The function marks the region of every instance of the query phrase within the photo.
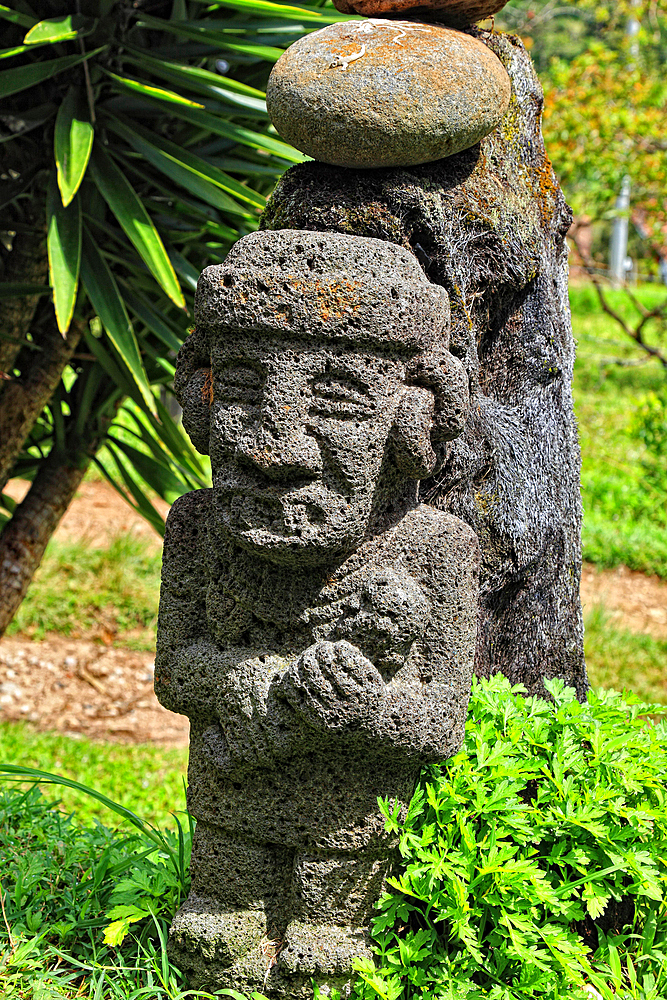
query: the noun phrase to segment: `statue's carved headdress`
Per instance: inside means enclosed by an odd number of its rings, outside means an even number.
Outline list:
[[[381,240],[331,233],[284,230],[252,233],[236,243],[223,264],[209,267],[200,276],[195,303],[196,328],[184,343],[178,358],[174,389],[183,408],[183,424],[196,448],[205,455],[209,452],[210,410],[212,399],[211,351],[216,341],[244,333],[339,343],[403,354],[407,362],[406,384],[415,390],[406,393],[396,414],[393,439],[396,464],[408,477],[419,479],[432,474],[445,458],[444,443],[461,434],[468,406],[468,381],[460,362],[449,353],[449,301],[445,290],[428,282],[415,258],[407,249]]]

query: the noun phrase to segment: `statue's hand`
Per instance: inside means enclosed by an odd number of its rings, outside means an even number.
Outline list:
[[[283,675],[281,686],[286,698],[305,720],[314,726],[331,730],[358,729],[373,719],[385,689],[384,683],[378,670],[356,647],[344,640],[334,642],[320,641],[307,648]]]

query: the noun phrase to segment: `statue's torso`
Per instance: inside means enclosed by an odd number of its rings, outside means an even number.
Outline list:
[[[321,573],[321,584],[309,590],[288,580],[291,566],[261,565],[248,586],[211,523],[211,491],[201,490],[181,498],[171,510],[166,541],[155,688],[163,704],[191,718],[191,808],[197,816],[230,829],[250,827],[285,843],[296,837],[330,844],[328,830],[341,848],[340,837],[377,837],[382,831],[377,812],[377,795],[409,795],[422,763],[446,752],[432,750],[433,740],[459,739],[467,702],[470,656],[475,634],[474,605],[467,599],[470,573],[476,570],[476,543],[470,530],[455,518],[423,505],[410,510],[397,524],[362,544],[349,558]],[[331,728],[314,726],[285,694],[285,673],[293,674],[302,652],[323,642],[333,644],[347,642],[379,672],[367,697],[384,708],[369,722],[357,719]],[[405,707],[417,708],[417,719],[410,729]],[[339,696],[345,713],[346,692]]]

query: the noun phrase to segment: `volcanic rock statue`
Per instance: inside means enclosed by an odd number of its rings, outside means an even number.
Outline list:
[[[180,351],[176,380],[186,428],[197,448],[211,456],[213,488],[189,493],[175,503],[168,518],[158,632],[156,690],[162,704],[191,718],[188,806],[198,821],[192,854],[192,892],[172,925],[170,951],[195,988],[257,989],[274,997],[312,997],[311,980],[338,985],[349,979],[353,956],[368,954],[367,926],[389,865],[390,848],[377,798],[407,803],[423,763],[442,761],[458,749],[462,738],[475,647],[479,556],[476,534],[462,521],[417,500],[418,481],[440,469],[465,422],[469,378],[449,349],[448,293],[428,281],[411,252],[383,240],[335,234],[276,230],[251,234],[237,243],[223,264],[207,268],[198,282],[195,329]]]

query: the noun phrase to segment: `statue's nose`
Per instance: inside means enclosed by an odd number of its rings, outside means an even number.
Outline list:
[[[267,476],[278,479],[307,477],[316,478],[322,471],[322,455],[317,441],[307,430],[301,414],[291,413],[292,407],[284,406],[279,409],[264,413],[252,441],[246,440],[243,450],[247,458]]]

